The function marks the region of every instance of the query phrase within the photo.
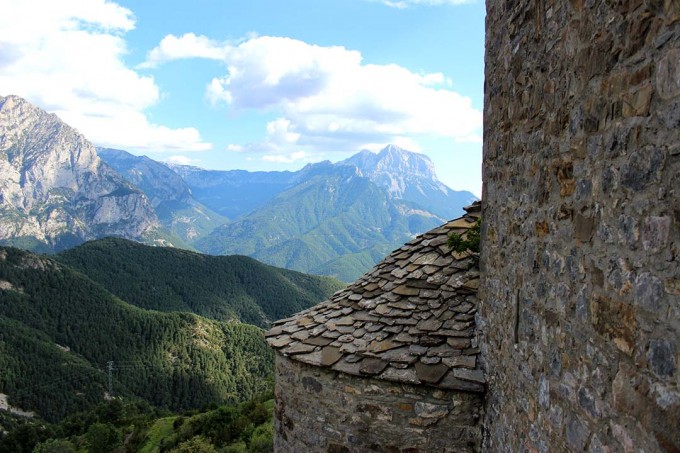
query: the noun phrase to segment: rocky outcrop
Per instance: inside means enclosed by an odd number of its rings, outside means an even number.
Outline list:
[[[0,243],[17,245],[43,251],[57,250],[94,238],[113,235],[134,239],[152,238],[158,226],[158,221],[146,196],[128,183],[97,156],[95,149],[81,134],[61,121],[54,115],[47,113],[16,96],[0,97],[0,172],[3,176],[0,180]]]

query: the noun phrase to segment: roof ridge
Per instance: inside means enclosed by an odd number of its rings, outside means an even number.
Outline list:
[[[265,334],[270,345],[280,353],[297,361],[354,375],[370,376],[386,380],[470,391],[483,391],[485,380],[479,365],[475,319],[480,272],[472,267],[470,255],[453,253],[447,245],[450,232],[463,233],[476,222],[479,203],[473,203],[473,208],[463,216],[420,235],[396,250],[348,287],[335,293],[331,298],[292,317],[275,322],[274,327]]]

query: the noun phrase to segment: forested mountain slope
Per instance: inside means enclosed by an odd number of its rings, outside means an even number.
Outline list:
[[[179,249],[149,246],[122,239],[108,238],[87,243],[59,254],[55,258],[88,276],[125,301],[140,307],[163,311],[176,311],[191,312],[220,321],[237,320],[264,327],[274,320],[289,316],[322,301],[344,286],[340,281],[326,277],[312,276],[293,271],[275,268],[244,256],[210,256]]]
[[[334,276],[344,281],[352,281],[397,246],[406,242],[419,233],[440,225],[445,220],[409,202],[392,198],[386,191],[361,174],[356,166],[338,166],[325,162],[306,167],[307,180],[279,194],[264,206],[237,221],[221,226],[195,244],[198,249],[211,254],[244,254],[276,266],[317,274]]]
[[[140,397],[155,405],[176,409],[196,407],[246,398],[267,387],[266,381],[272,374],[272,355],[257,327],[236,322],[219,322],[188,313],[164,313],[146,310],[127,304],[87,277],[54,260],[16,249],[2,247],[0,251],[0,378],[0,392],[9,395],[10,405],[35,412],[49,419],[57,419],[78,409],[86,408],[102,400],[107,389],[106,363],[113,360],[113,387],[116,394]]]

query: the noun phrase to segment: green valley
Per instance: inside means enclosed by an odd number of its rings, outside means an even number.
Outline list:
[[[259,327],[240,322],[246,320],[265,326],[271,320],[287,316],[322,300],[341,286],[337,281],[272,268],[245,257],[208,257],[181,250],[150,247],[119,239],[107,239],[89,243],[55,257],[47,257],[12,248],[0,247],[0,393],[8,395],[9,405],[54,421],[80,410],[88,409],[108,397],[109,374],[114,395],[175,411],[243,401],[271,388],[272,356]]]

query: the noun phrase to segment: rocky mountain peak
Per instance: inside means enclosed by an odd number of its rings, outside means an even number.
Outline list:
[[[433,162],[425,155],[409,151],[394,145],[390,144],[377,153],[364,150],[337,164],[355,166],[360,170],[361,174],[389,192],[392,197],[399,199],[411,199],[421,201],[431,197],[432,193],[440,193],[447,195],[450,190],[437,179]]]
[[[99,158],[93,145],[77,131],[63,122],[55,115],[46,112],[17,96],[0,97],[0,174],[4,175],[0,182],[0,243],[25,244],[41,244],[40,250],[52,250],[102,236],[113,235],[139,239],[158,227],[158,221],[147,198]]]
[[[374,153],[368,150],[363,150],[349,158],[339,163],[343,165],[354,165],[358,167],[365,176],[372,177],[376,177],[382,174],[400,175],[401,177],[408,176],[429,179],[435,181],[437,180],[433,162],[425,155],[413,152],[394,145],[390,144],[377,153]]]

